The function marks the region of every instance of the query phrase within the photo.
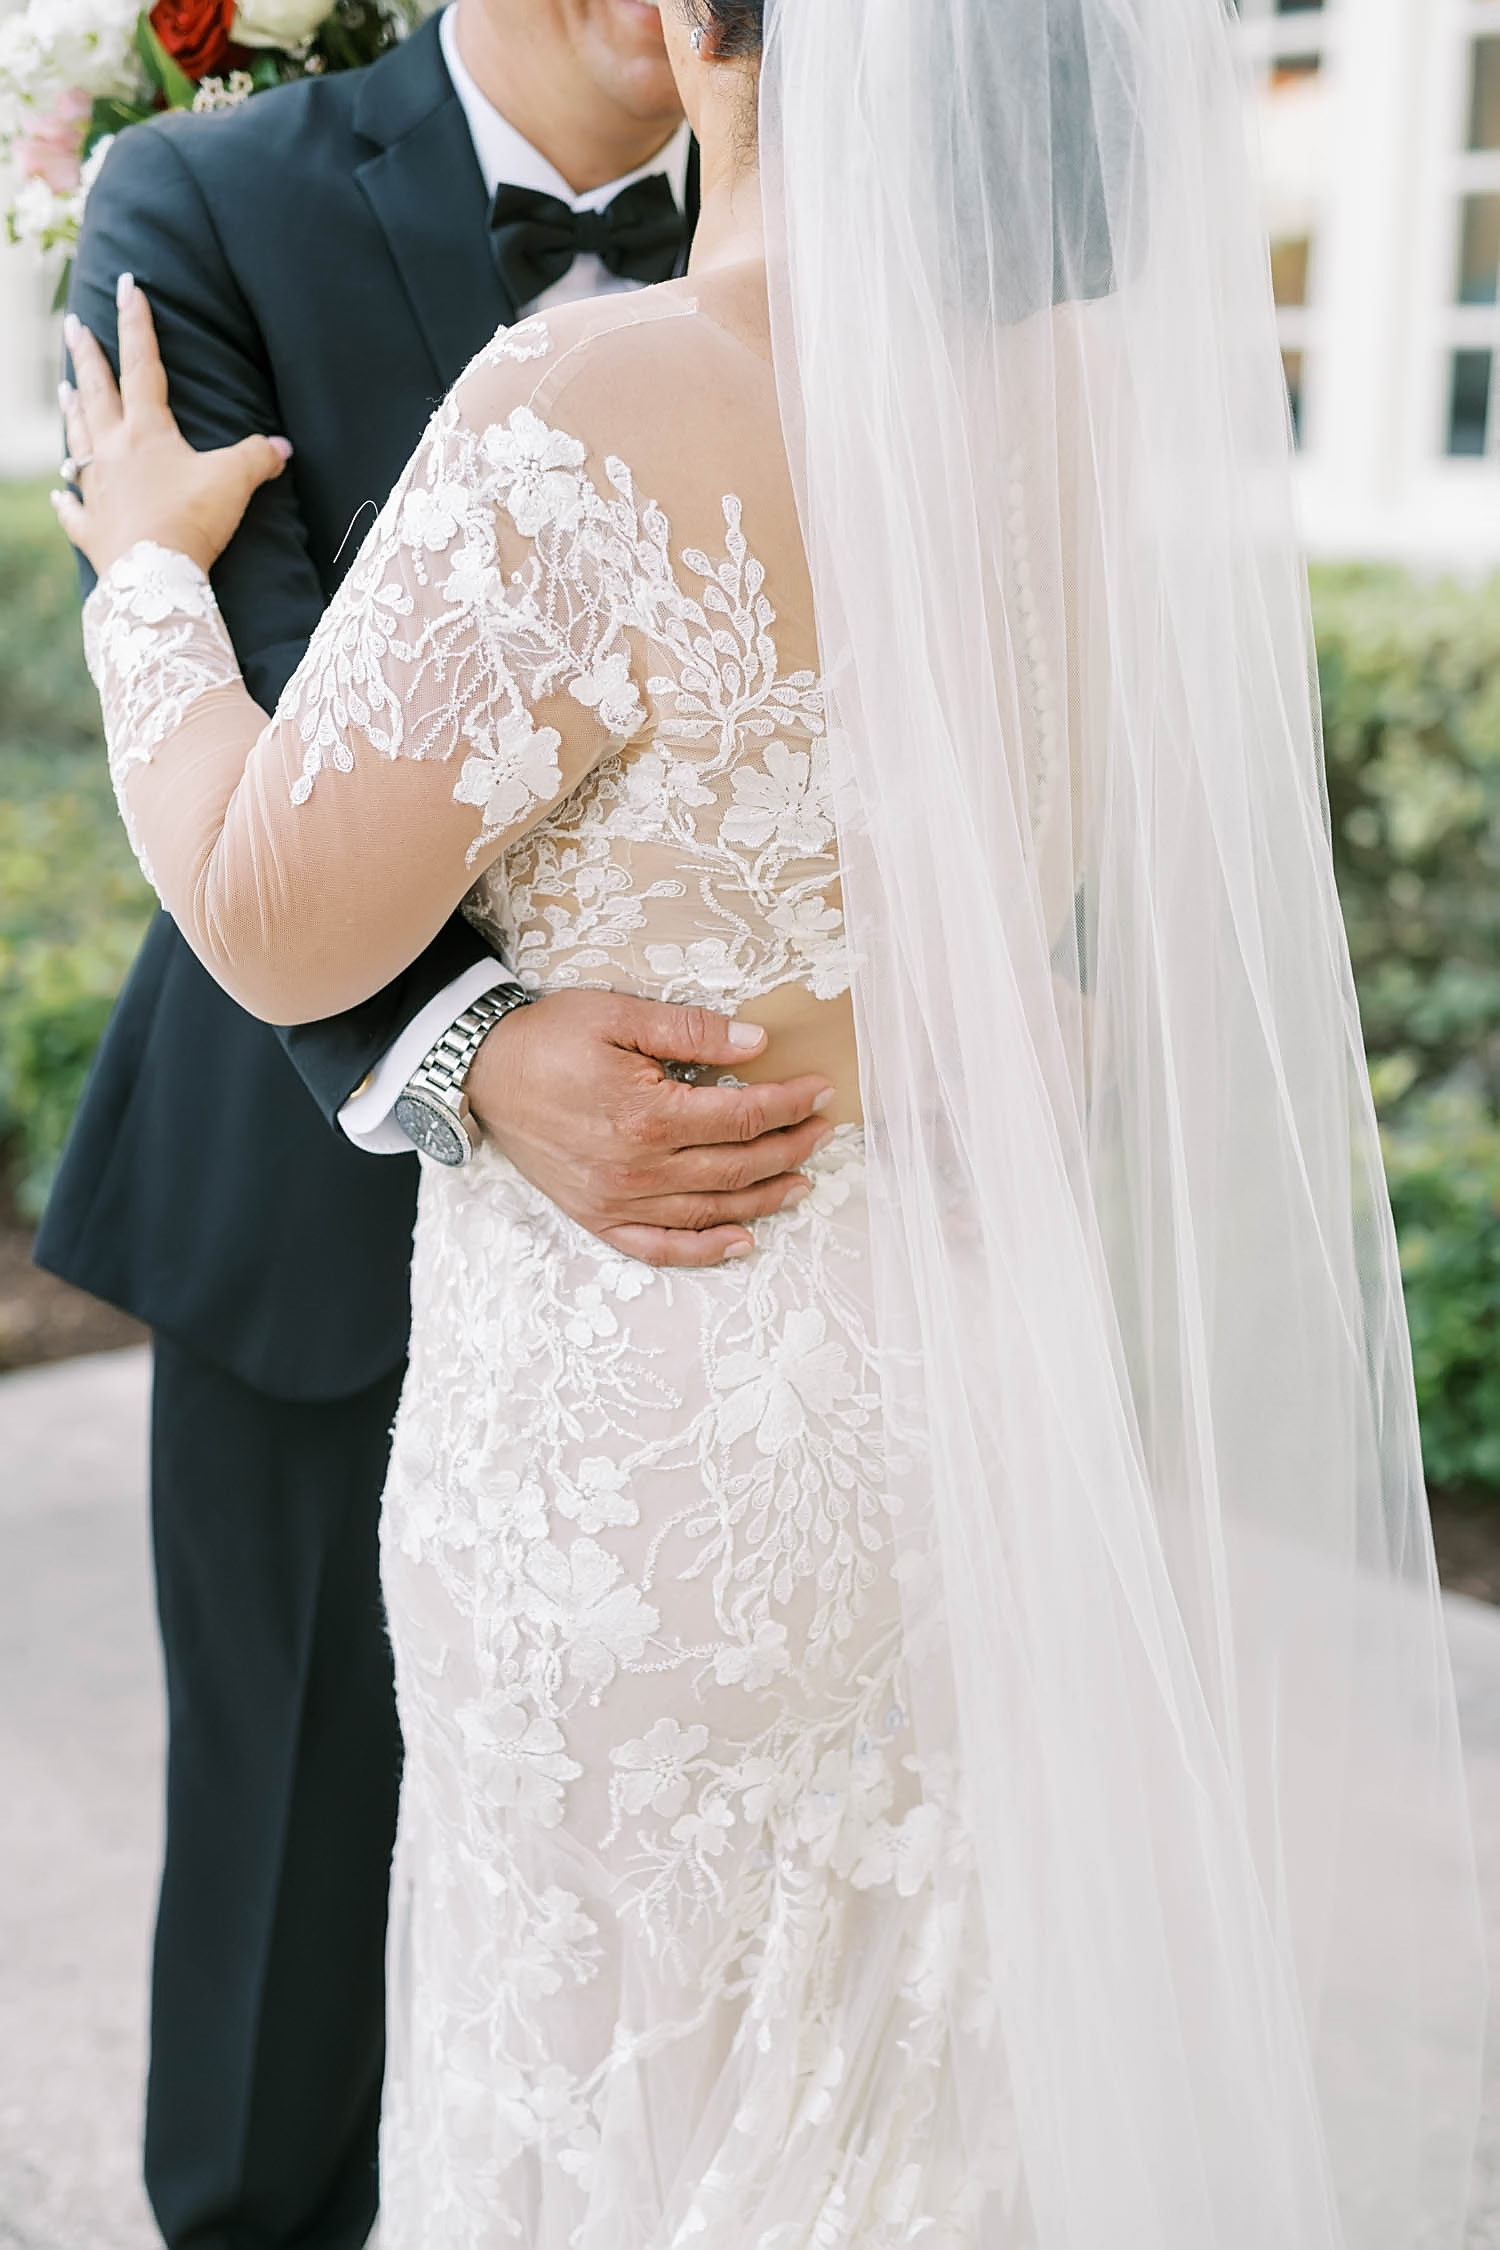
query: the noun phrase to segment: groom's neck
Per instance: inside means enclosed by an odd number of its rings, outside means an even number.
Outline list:
[[[681,111],[650,12],[629,0],[458,0],[457,41],[465,64],[485,97],[580,195],[640,168],[663,148],[681,123]],[[640,29],[629,19],[631,11],[647,19]]]

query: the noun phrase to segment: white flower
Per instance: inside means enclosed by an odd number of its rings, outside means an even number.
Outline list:
[[[713,1371],[716,1386],[727,1393],[718,1410],[719,1441],[728,1446],[754,1428],[759,1451],[774,1454],[803,1435],[808,1412],[827,1415],[853,1389],[844,1346],[825,1340],[826,1320],[816,1307],[803,1307],[788,1313],[780,1341],[764,1356],[751,1352],[727,1353]]]
[[[669,1819],[681,1811],[691,1787],[685,1767],[703,1752],[709,1740],[707,1727],[697,1723],[684,1729],[674,1717],[664,1716],[656,1720],[645,1736],[627,1742],[611,1750],[611,1763],[621,1772],[612,1789],[625,1813],[635,1817],[650,1809]]]
[[[209,619],[214,612],[207,576],[188,557],[145,540],[130,548],[111,565],[107,575],[110,591],[129,598],[125,605],[133,621],[145,626],[158,626],[175,617]]]
[[[580,1531],[591,1535],[608,1526],[628,1526],[639,1522],[639,1508],[628,1492],[625,1471],[609,1457],[589,1457],[579,1463],[576,1487],[560,1486],[556,1502],[559,1512],[576,1522]]]
[[[597,660],[592,668],[571,682],[569,692],[581,704],[588,708],[597,709],[601,723],[615,739],[626,740],[639,729],[644,717],[644,706],[630,676],[628,653],[617,652]]]
[[[583,444],[566,433],[552,430],[526,406],[517,406],[505,425],[493,424],[482,434],[482,451],[499,478],[501,498],[518,532],[533,539],[547,523],[568,527],[582,512],[585,481],[580,471],[587,454]]]
[[[67,247],[77,240],[82,211],[81,191],[59,195],[40,178],[30,177],[21,182],[15,193],[8,216],[11,233],[17,242],[27,242],[44,251],[63,245]]]
[[[776,1621],[767,1619],[758,1624],[752,1641],[719,1648],[714,1655],[714,1671],[719,1686],[740,1685],[753,1692],[765,1687],[774,1676],[790,1668],[786,1626]]]
[[[466,516],[469,502],[467,492],[463,484],[440,482],[430,487],[414,487],[406,493],[401,506],[398,536],[405,547],[434,553],[443,551],[451,544]]]
[[[510,1531],[527,1543],[546,1538],[549,1527],[547,1503],[541,1487],[534,1481],[523,1482],[514,1471],[496,1471],[486,1477],[478,1496],[477,1515],[481,1529]]]
[[[259,48],[295,48],[310,38],[331,10],[328,0],[238,0],[232,34],[235,44]]]
[[[694,988],[712,994],[727,993],[737,988],[742,981],[742,973],[731,956],[724,939],[705,939],[692,942],[686,948],[676,944],[650,944],[645,948],[647,961],[654,974],[673,985],[685,982]]]
[[[783,900],[771,909],[767,918],[771,926],[781,932],[810,968],[813,994],[820,999],[835,998],[849,987],[849,967],[842,915],[821,896],[809,895],[794,901]]]
[[[497,593],[499,586],[498,556],[492,528],[488,523],[472,520],[465,525],[462,542],[448,555],[448,571],[441,588],[444,598],[456,607],[466,609],[483,605]]]
[[[492,836],[516,824],[537,804],[559,794],[563,778],[556,754],[562,739],[555,729],[536,727],[528,712],[517,709],[488,726],[479,720],[468,729],[473,752],[466,760],[453,793],[454,801],[474,806],[481,811],[485,836]]]
[[[520,1817],[549,1828],[558,1825],[563,1816],[563,1784],[578,1777],[583,1769],[565,1753],[565,1737],[555,1722],[543,1714],[529,1715],[519,1703],[507,1701],[461,1705],[455,1715],[467,1749],[491,1765],[482,1788],[502,1807],[513,1807]]]
[[[698,1812],[685,1814],[674,1823],[671,1833],[673,1840],[691,1847],[700,1856],[714,1857],[721,1853],[735,1819],[733,1808],[722,1796],[704,1800]]]
[[[787,1792],[787,1776],[779,1761],[770,1757],[751,1757],[743,1760],[730,1777],[732,1786],[741,1792],[741,1815],[751,1827],[758,1826],[775,1810]]]
[[[574,1296],[571,1318],[565,1323],[564,1332],[567,1339],[584,1350],[618,1333],[618,1322],[613,1312],[605,1303],[602,1287],[596,1284],[586,1284],[579,1287]]]
[[[198,82],[192,105],[195,114],[214,113],[242,106],[255,92],[254,78],[248,71],[234,70],[226,77],[208,74]]]
[[[636,1587],[623,1581],[622,1565],[592,1539],[576,1538],[566,1554],[550,1543],[530,1549],[525,1563],[529,1583],[522,1598],[535,1623],[550,1629],[566,1652],[569,1675],[594,1693],[608,1685],[619,1664],[638,1662],[660,1621],[657,1611],[644,1601]]]
[[[924,1803],[911,1809],[897,1827],[880,1820],[870,1830],[850,1878],[853,1888],[866,1889],[892,1881],[900,1897],[912,1898],[928,1880],[935,1863],[941,1831],[941,1817],[937,1806]]]
[[[824,762],[773,740],[764,754],[764,772],[747,765],[736,768],[731,779],[736,803],[726,812],[719,828],[722,842],[758,850],[773,839],[782,850],[804,857],[817,856],[832,842],[833,828],[829,815]]]

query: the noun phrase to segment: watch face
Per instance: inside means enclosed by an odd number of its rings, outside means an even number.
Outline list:
[[[414,1093],[409,1089],[396,1099],[393,1110],[394,1120],[419,1152],[447,1166],[462,1165],[471,1153],[469,1141],[454,1116],[432,1097]]]

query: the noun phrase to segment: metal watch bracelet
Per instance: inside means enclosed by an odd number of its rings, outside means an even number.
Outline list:
[[[520,984],[509,984],[482,995],[459,1015],[432,1046],[396,1100],[391,1115],[417,1151],[453,1168],[469,1162],[479,1138],[470,1118],[464,1093],[465,1082],[481,1045],[492,1029],[518,1008],[528,1004],[535,996]]]

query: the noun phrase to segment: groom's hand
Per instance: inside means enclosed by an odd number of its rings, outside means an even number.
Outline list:
[[[530,1181],[588,1231],[627,1255],[655,1265],[710,1267],[754,1248],[748,1225],[806,1194],[808,1185],[798,1169],[834,1131],[819,1114],[833,1092],[823,1076],[734,1087],[682,1084],[662,1069],[664,1060],[732,1074],[765,1049],[765,1033],[702,1009],[669,1006],[607,993],[571,991],[513,1011],[486,1037],[467,1079],[468,1101],[484,1132]]]

